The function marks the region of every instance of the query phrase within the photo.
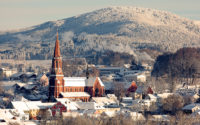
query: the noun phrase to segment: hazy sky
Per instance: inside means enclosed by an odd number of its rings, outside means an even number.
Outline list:
[[[200,20],[200,0],[0,0],[0,31],[10,30],[15,29],[28,27],[30,26],[39,24],[47,21],[51,21],[65,18],[81,14],[87,12],[88,12],[105,7],[112,6],[133,6],[151,8],[162,10],[170,11],[171,12],[191,19]]]

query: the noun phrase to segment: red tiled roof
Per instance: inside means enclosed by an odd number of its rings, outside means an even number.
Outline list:
[[[128,92],[135,92],[137,90],[137,86],[135,82],[133,81],[131,85],[128,89]]]

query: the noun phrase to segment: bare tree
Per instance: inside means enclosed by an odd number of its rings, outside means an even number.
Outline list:
[[[63,68],[63,72],[65,76],[73,76],[77,73],[78,69],[78,66],[76,64],[70,63],[67,61],[63,60],[63,66],[62,64]]]
[[[199,71],[200,53],[200,48],[183,48],[174,53],[172,53],[164,54],[158,57],[154,65],[154,68],[152,72],[152,75],[157,77],[166,76],[168,82],[170,86],[172,93],[177,83],[183,83],[192,84],[196,84],[197,79]]]
[[[98,77],[100,75],[100,71],[96,68],[95,67],[91,67],[89,71],[89,76],[92,77]]]
[[[161,77],[157,77],[157,78],[152,76],[148,81],[149,81],[149,84],[147,85],[151,86],[155,93],[163,93],[168,87],[168,82],[167,84],[165,79]]]
[[[193,96],[185,95],[187,96],[183,96],[184,101],[184,105],[187,105],[195,102],[195,100]]]
[[[178,95],[171,95],[169,96],[162,101],[162,106],[163,110],[171,113],[174,114],[178,111],[182,109],[181,108],[184,106],[184,100],[182,96]]]
[[[123,83],[118,82],[114,82],[113,86],[114,88],[114,94],[116,95],[119,100],[121,100],[122,97],[125,96],[125,91],[126,91]]]

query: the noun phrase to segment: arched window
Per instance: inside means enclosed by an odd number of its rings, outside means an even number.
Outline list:
[[[59,61],[57,59],[56,63],[57,69],[59,66]]]

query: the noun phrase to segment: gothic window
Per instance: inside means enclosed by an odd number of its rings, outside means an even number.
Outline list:
[[[59,65],[57,60],[56,63],[57,68],[59,68]]]

